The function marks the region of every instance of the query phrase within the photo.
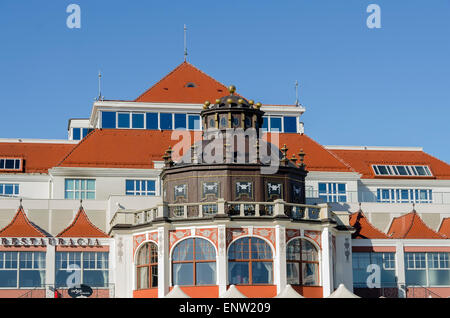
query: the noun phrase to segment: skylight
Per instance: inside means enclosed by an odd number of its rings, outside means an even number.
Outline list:
[[[384,176],[413,176],[426,177],[433,176],[428,166],[412,165],[372,165],[375,175]]]

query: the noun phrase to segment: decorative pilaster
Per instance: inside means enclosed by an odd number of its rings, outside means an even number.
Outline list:
[[[396,252],[395,256],[396,272],[397,279],[398,295],[399,298],[406,298],[406,285],[405,264],[405,259],[403,242],[399,240],[396,243]]]
[[[46,260],[46,261],[45,283],[49,286],[55,286],[55,246],[49,244],[47,245]],[[51,288],[46,288],[46,298],[54,298],[54,290],[50,289]]]
[[[276,225],[275,229],[276,245],[276,254],[274,260],[274,282],[277,287],[277,295],[285,289],[287,283],[286,264],[286,247],[285,249],[286,241],[285,232],[286,230],[284,226]]]
[[[321,239],[322,245],[321,258],[322,276],[323,296],[324,298],[330,295],[333,290],[334,292],[333,279],[333,264],[332,262],[334,255],[332,255],[333,251],[331,234],[328,228],[324,228],[322,234]]]
[[[170,268],[169,255],[169,235],[168,231],[167,226],[159,226],[158,229],[158,298],[163,298],[169,291],[170,278],[169,273]]]
[[[226,240],[226,229],[225,225],[218,225],[218,252],[216,260],[217,268],[217,284],[219,287],[219,295],[220,295],[226,292],[227,284],[227,278],[228,274],[227,265]]]

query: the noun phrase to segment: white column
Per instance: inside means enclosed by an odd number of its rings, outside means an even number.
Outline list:
[[[353,291],[353,279],[352,256],[352,251],[351,236],[350,232],[338,232],[336,235],[336,255],[333,256],[336,258],[336,265],[335,272],[336,270],[336,275],[335,279],[336,287],[343,283],[348,290]]]
[[[398,297],[401,298],[406,298],[406,285],[405,264],[405,259],[403,242],[399,240],[396,243],[396,252],[395,256],[396,272],[397,279],[398,293]]]
[[[49,244],[47,245],[46,260],[45,282],[46,286],[46,298],[54,298],[54,291],[49,288],[50,287],[55,287],[55,246]]]
[[[275,229],[276,239],[276,254],[274,260],[274,282],[277,287],[277,295],[285,289],[287,283],[286,270],[286,265],[285,232],[285,226],[276,225]]]
[[[136,271],[133,252],[133,240],[132,235],[115,234],[114,237],[115,243],[114,247],[115,253],[110,250],[110,259],[114,258],[114,265],[109,264],[114,272],[114,286],[115,290],[114,294],[115,298],[133,298],[133,291],[136,287],[135,279]]]
[[[333,282],[332,262],[334,255],[332,255],[331,237],[331,233],[330,233],[328,228],[324,228],[322,232],[321,243],[322,247],[321,260],[322,275],[323,297],[329,296],[334,289]]]
[[[115,297],[116,289],[115,283],[116,265],[116,261],[115,257],[116,253],[115,244],[115,240],[111,239],[108,240],[109,245],[108,262],[109,266],[108,271],[108,277],[109,295],[110,299]]]
[[[163,298],[169,291],[169,272],[170,268],[169,251],[169,235],[168,230],[166,226],[158,227],[158,297]]]
[[[218,225],[218,253],[216,258],[217,274],[217,284],[219,288],[219,295],[224,294],[222,293],[226,292],[228,278],[228,274],[226,246],[226,225]]]

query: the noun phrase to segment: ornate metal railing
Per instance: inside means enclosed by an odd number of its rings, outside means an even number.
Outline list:
[[[332,213],[329,209],[328,204],[311,205],[291,203],[287,203],[282,200],[276,200],[272,202],[230,201],[226,201],[221,198],[216,201],[191,203],[161,204],[154,208],[135,211],[123,210],[118,210],[114,215],[110,222],[110,227],[131,226],[150,223],[157,219],[165,219],[176,220],[209,218],[217,216],[227,216],[233,218],[264,218],[287,217],[293,220],[318,220],[335,218],[338,213]]]

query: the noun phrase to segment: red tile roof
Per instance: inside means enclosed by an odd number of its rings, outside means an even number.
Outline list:
[[[445,236],[446,238],[450,238],[450,216],[449,218],[445,218],[443,219],[440,227],[438,231],[440,234]]]
[[[107,129],[99,129],[92,132],[81,141],[62,161],[58,166],[65,167],[87,167],[145,169],[154,169],[153,161],[163,161],[162,157],[169,146],[174,146],[179,140],[171,140],[173,131],[145,130]],[[194,138],[194,133],[190,131],[192,141]],[[189,141],[189,145],[193,144]]]
[[[352,234],[352,239],[388,239],[389,237],[383,232],[378,229],[369,222],[366,217],[362,211],[358,211],[351,214],[350,219],[350,225],[356,229],[356,232]]]
[[[163,161],[162,157],[169,146],[174,146],[179,140],[171,140],[173,131],[143,130],[98,129],[92,132],[79,143],[62,161],[58,166],[65,167],[79,167],[122,168],[149,169],[153,168],[153,161]],[[301,148],[306,153],[305,162],[309,171],[327,171],[348,172],[352,171],[349,167],[320,145],[307,136],[298,134],[280,134],[280,148],[285,142],[289,149],[288,154],[290,158],[294,152],[298,158],[297,154]],[[194,132],[189,132],[191,136],[191,140],[194,140]],[[201,137],[201,133],[198,133],[195,138]],[[189,146],[193,143],[189,141]],[[174,153],[175,161],[177,158]]]
[[[388,176],[375,176],[371,164],[390,165],[429,165],[433,175],[437,179],[450,179],[450,165],[422,151],[380,150],[343,150],[329,149],[329,151],[339,157],[354,169],[362,174],[362,178],[393,178]],[[412,177],[407,177],[395,176],[394,178],[410,178]]]
[[[34,224],[30,222],[25,213],[22,206],[20,206],[14,217],[10,223],[0,231],[0,237],[46,237],[49,235],[42,230]]]
[[[207,100],[212,102],[228,93],[227,87],[203,72],[188,62],[184,62],[177,67],[135,100],[137,102],[152,102],[175,103],[191,103],[202,104]],[[193,83],[196,87],[187,87],[187,83]]]
[[[279,133],[279,144],[281,149],[285,143],[289,149],[287,153],[289,159],[294,153],[298,160],[298,153],[302,148],[306,155],[305,158],[306,169],[309,171],[321,171],[344,172],[354,172],[349,165],[348,165],[331,152],[326,149],[321,145],[306,135],[305,134],[291,133]]]
[[[90,222],[90,221],[83,208],[84,207],[80,207],[78,212],[73,221],[69,226],[57,235],[57,237],[70,237],[74,238],[83,237],[95,238],[110,237]]]
[[[388,231],[388,236],[395,239],[445,239],[446,237],[436,232],[427,226],[424,222],[416,212],[417,211],[413,211],[409,213],[393,219],[390,227]]]
[[[74,148],[74,144],[29,143],[28,143],[22,143],[16,142],[12,143],[0,143],[0,157],[24,158],[24,170],[20,171],[20,173],[48,173],[48,169],[49,169],[57,165],[68,152]],[[0,173],[19,173],[16,171],[10,172],[2,171]]]

